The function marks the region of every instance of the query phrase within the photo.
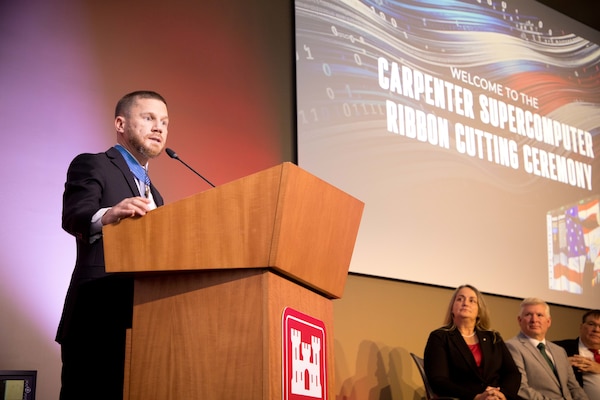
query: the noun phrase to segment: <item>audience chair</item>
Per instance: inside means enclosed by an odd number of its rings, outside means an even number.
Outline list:
[[[442,397],[435,395],[430,385],[424,369],[424,360],[420,357],[413,353],[410,354],[414,361],[417,367],[422,379],[425,388],[426,400],[459,400],[458,398],[448,397]]]

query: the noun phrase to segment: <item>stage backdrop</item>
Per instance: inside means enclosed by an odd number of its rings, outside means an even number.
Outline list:
[[[440,1],[296,0],[296,56],[297,64],[299,165],[367,203],[350,271],[366,274],[451,287],[470,282],[485,292],[517,297],[537,296],[559,304],[597,308],[600,303],[600,34],[533,1],[444,0]]]

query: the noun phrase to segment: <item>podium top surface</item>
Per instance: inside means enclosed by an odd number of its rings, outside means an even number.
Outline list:
[[[158,208],[140,218],[126,219],[103,228],[106,266],[107,272],[145,272],[248,268],[270,268],[331,298],[341,298],[364,206],[362,202],[291,163],[286,162]]]

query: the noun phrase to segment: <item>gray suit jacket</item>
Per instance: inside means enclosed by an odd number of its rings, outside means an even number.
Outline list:
[[[528,337],[522,333],[505,342],[522,376],[519,394],[523,399],[542,400],[589,400],[587,396],[577,381],[564,349],[546,340],[546,350],[552,354],[558,375],[558,379],[537,348],[533,346]]]

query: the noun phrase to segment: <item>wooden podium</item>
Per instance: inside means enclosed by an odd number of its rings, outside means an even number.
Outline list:
[[[208,399],[281,399],[283,395],[282,350],[282,312],[288,307],[322,321],[326,328],[327,399],[335,399],[333,379],[333,300],[342,295],[363,209],[363,203],[291,163],[284,163],[159,208],[138,219],[127,219],[104,228],[106,271],[135,274],[133,325],[129,334],[125,376],[125,399],[155,400]]]

